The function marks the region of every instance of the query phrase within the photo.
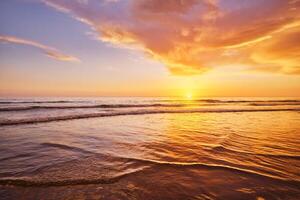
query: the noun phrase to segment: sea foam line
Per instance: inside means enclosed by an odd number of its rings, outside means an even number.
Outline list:
[[[35,118],[31,118],[12,120],[4,120],[0,121],[0,126],[14,125],[25,124],[30,124],[47,122],[60,121],[66,120],[81,119],[88,118],[111,117],[115,116],[136,115],[158,114],[179,113],[177,114],[184,113],[228,113],[251,112],[266,112],[289,111],[300,111],[300,108],[294,108],[278,109],[273,109],[230,109],[218,110],[214,109],[210,110],[203,109],[199,110],[146,110],[124,111],[119,111],[107,113],[96,113],[80,114],[76,115],[58,116],[51,117]]]

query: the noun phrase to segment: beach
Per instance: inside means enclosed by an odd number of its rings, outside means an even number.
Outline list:
[[[2,99],[0,109],[0,199],[261,199],[300,199],[300,141],[299,137],[300,123],[300,99],[259,98],[207,98],[191,100],[168,98],[53,98],[45,99],[26,98],[22,99]]]

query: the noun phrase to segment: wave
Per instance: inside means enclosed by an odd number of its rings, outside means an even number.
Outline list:
[[[46,117],[40,118],[31,118],[11,120],[9,119],[0,121],[0,126],[12,125],[25,124],[30,124],[46,122],[60,121],[67,120],[80,119],[89,118],[108,117],[128,115],[136,115],[159,114],[166,114],[171,113],[169,114],[175,113],[173,114],[179,113],[177,114],[184,113],[229,113],[252,112],[266,112],[289,111],[295,111],[299,112],[300,108],[291,108],[281,109],[272,108],[268,109],[226,109],[220,110],[214,109],[208,110],[210,109],[192,110],[145,110],[125,111],[121,111],[106,113],[95,113],[81,114],[61,116]]]
[[[0,108],[0,112],[11,111],[22,111],[27,110],[46,109],[77,109],[96,108],[136,108],[155,107],[182,107],[186,105],[182,104],[100,104],[98,105],[88,105],[68,106],[34,106],[16,107],[12,107]]]
[[[287,179],[273,175],[269,174],[261,173],[253,170],[235,167],[226,165],[216,164],[212,164],[196,162],[174,162],[162,161],[146,159],[134,158],[125,158],[131,161],[133,161],[142,163],[150,165],[159,166],[157,167],[165,166],[178,168],[187,167],[203,168],[211,170],[222,170],[229,171],[234,173],[238,173],[257,177],[270,179],[280,181],[288,182],[292,184],[296,184],[296,185],[300,183],[300,181],[296,180]]]
[[[254,106],[296,106],[300,105],[300,102],[276,102],[272,103],[266,102],[268,103],[263,102],[261,103],[250,103],[247,105]]]
[[[188,168],[205,169],[210,171],[215,170],[220,170],[227,171],[231,173],[240,174],[251,177],[267,180],[275,181],[279,183],[292,185],[298,187],[300,182],[299,180],[287,179],[276,176],[269,174],[262,173],[252,170],[241,168],[224,165],[216,164],[211,164],[196,162],[174,162],[162,161],[146,159],[135,158],[119,157],[115,157],[115,159],[119,159],[126,163],[135,163],[138,167],[134,170],[130,170],[130,172],[124,172],[111,177],[104,178],[88,179],[83,178],[79,179],[73,179],[49,180],[37,180],[25,178],[4,178],[0,179],[0,185],[11,185],[23,187],[39,187],[62,186],[82,185],[97,184],[111,184],[117,182],[121,179],[130,176],[140,175],[144,176],[148,170],[155,173],[161,171],[162,167],[173,168]]]
[[[30,153],[21,153],[23,154],[12,155],[14,156],[9,156],[1,158],[0,157],[0,162],[1,162],[12,159],[19,158],[29,157],[33,155]]]
[[[90,103],[97,103],[95,102],[86,100],[86,101],[65,100],[55,101],[56,100],[50,101],[0,101],[0,104],[11,104],[16,106],[0,106],[0,112],[20,111],[35,110],[40,110],[63,109],[81,109],[104,108],[137,108],[160,107],[171,107],[169,108],[176,107],[207,106],[225,105],[229,105],[231,104],[236,105],[241,104],[245,106],[249,106],[260,107],[264,106],[268,107],[273,106],[300,106],[300,100],[253,100],[230,100],[210,99],[206,99],[184,100],[183,99],[173,100],[169,99],[165,100],[155,100],[151,99],[147,104],[146,102],[134,104],[133,103],[129,104],[124,103],[114,104],[93,104],[87,105]],[[66,103],[79,103],[76,105],[69,105]],[[43,105],[45,104],[59,104],[57,105]],[[33,105],[25,105],[27,104],[35,104]],[[85,105],[82,103],[86,103]]]
[[[43,110],[53,110],[58,109],[56,110],[71,109],[81,109],[106,108],[136,108],[144,108],[159,107],[164,108],[162,107],[169,108],[187,107],[196,106],[215,106],[216,104],[213,105],[209,104],[202,105],[194,104],[135,104],[137,105],[129,104],[101,104],[99,105],[88,105],[68,106],[32,106],[12,107],[0,107],[0,112],[5,112],[22,111]],[[279,106],[300,106],[300,102],[299,104],[291,103],[261,104],[256,103],[247,104],[250,106],[254,106],[261,107],[266,106],[264,107]],[[221,105],[223,104],[219,104],[217,105]]]
[[[0,101],[0,104],[42,104],[57,103],[80,103],[89,102],[87,101],[81,101],[65,100],[59,100],[57,101],[54,100],[50,101]]]
[[[125,177],[138,172],[142,169],[138,169],[140,170],[137,170],[125,173],[112,177],[105,178],[91,179],[76,179],[56,180],[52,181],[46,180],[36,180],[20,179],[16,178],[14,179],[10,178],[6,179],[0,179],[0,185],[11,185],[25,187],[39,187],[60,186],[84,185],[97,184],[111,184],[116,182]]]
[[[193,102],[193,101],[197,102],[218,103],[256,103],[254,102],[262,103],[260,102],[267,103],[300,103],[300,99],[272,99],[268,100],[250,99],[249,100],[245,99],[232,99],[228,100],[222,99],[193,99],[189,100],[185,99],[149,99],[149,101],[156,102]],[[93,100],[88,100],[90,99],[84,100],[20,100],[16,99],[14,100],[10,100],[4,101],[6,100],[0,100],[0,104],[37,104],[62,103],[80,103],[93,102]]]
[[[194,102],[192,101],[198,102],[215,103],[300,103],[300,99],[282,99],[264,100],[255,99],[251,100],[231,100],[213,99],[194,99],[190,100],[182,99],[166,99],[162,100],[156,100],[159,102]]]
[[[47,147],[58,148],[71,151],[75,151],[83,154],[95,154],[94,152],[83,149],[78,147],[66,145],[65,144],[51,143],[47,142],[45,143],[41,143],[40,145]]]
[[[300,100],[207,100],[207,101],[223,103],[253,103],[251,102],[256,103],[300,103]]]
[[[289,159],[293,159],[300,160],[300,156],[296,155],[292,155],[274,154],[256,153],[247,152],[245,151],[235,150],[225,147],[221,145],[219,145],[212,147],[210,150],[214,153],[223,153],[227,152],[235,154],[253,155],[258,156],[271,157],[276,158]]]

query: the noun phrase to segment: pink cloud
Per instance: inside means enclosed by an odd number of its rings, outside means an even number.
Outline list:
[[[283,73],[298,72],[299,60],[289,54],[288,50],[300,45],[287,40],[292,28],[295,33],[299,33],[300,19],[300,1],[296,0],[255,0],[251,1],[241,0],[126,0],[119,1],[95,0],[76,1],[72,0],[45,0],[46,4],[71,15],[75,18],[90,25],[100,40],[116,44],[137,46],[152,58],[161,61],[173,74],[184,75],[190,75],[202,73],[216,67],[232,65],[243,65],[248,68]],[[287,51],[274,51],[276,43],[289,43]],[[262,59],[267,53],[271,60]]]
[[[0,42],[10,43],[29,46],[34,47],[40,50],[46,55],[51,58],[56,60],[70,62],[78,62],[81,61],[77,58],[73,56],[67,55],[62,53],[56,49],[52,47],[47,46],[37,42],[20,38],[14,37],[12,36],[0,35]]]

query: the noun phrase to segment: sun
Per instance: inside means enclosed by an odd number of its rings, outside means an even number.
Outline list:
[[[186,93],[185,98],[189,100],[193,99],[193,94],[191,92],[187,92],[189,93]]]

